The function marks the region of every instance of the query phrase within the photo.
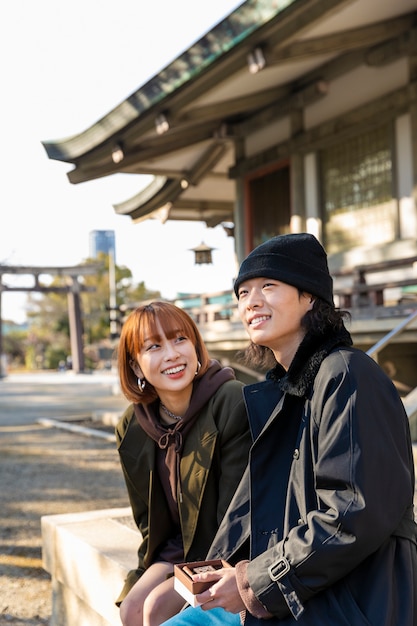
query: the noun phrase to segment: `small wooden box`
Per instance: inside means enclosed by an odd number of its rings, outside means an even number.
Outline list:
[[[203,571],[208,568],[216,570],[225,567],[230,567],[230,565],[225,561],[219,559],[215,560],[192,562],[185,563],[174,565],[174,588],[179,594],[183,596],[187,603],[194,607],[199,605],[195,597],[196,595],[204,591],[214,584],[214,581],[200,582],[194,582],[191,577],[189,572],[195,573],[195,574],[200,572],[197,570]]]

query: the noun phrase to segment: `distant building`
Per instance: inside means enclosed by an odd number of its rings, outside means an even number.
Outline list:
[[[115,235],[114,231],[110,230],[95,230],[90,232],[89,237],[89,256],[94,259],[98,257],[99,253],[103,253],[110,256],[111,252],[115,261]]]

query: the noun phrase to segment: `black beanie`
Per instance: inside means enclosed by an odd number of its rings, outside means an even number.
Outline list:
[[[246,258],[242,263],[234,287],[235,292],[238,297],[238,289],[241,283],[249,279],[263,277],[278,280],[320,298],[333,305],[333,281],[328,268],[326,251],[313,235],[305,233],[276,236],[256,247]]]

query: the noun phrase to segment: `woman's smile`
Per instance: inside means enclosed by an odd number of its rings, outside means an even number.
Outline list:
[[[171,378],[180,378],[186,367],[185,365],[180,365],[178,366],[172,367],[162,371],[162,374],[169,376]]]

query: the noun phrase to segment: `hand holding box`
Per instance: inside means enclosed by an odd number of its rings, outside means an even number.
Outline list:
[[[179,594],[183,596],[187,603],[194,607],[200,604],[196,599],[196,595],[204,591],[213,585],[215,581],[204,581],[196,582],[192,580],[192,575],[211,571],[215,571],[224,567],[231,567],[226,561],[219,560],[193,562],[174,565],[174,588]]]

